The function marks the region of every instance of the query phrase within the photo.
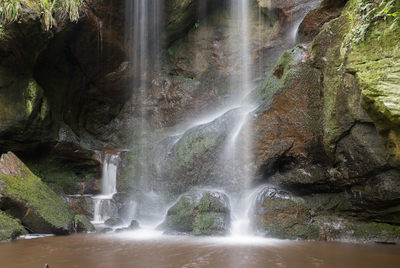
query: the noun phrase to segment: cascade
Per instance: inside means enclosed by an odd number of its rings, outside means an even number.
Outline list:
[[[103,157],[102,183],[102,189],[101,194],[93,197],[94,213],[93,223],[102,223],[109,218],[116,214],[116,210],[115,206],[112,202],[113,195],[117,193],[116,184],[117,173],[117,169],[119,158],[119,154],[113,154],[105,153]]]
[[[227,180],[234,178],[235,190],[231,193],[232,211],[233,220],[231,230],[232,236],[247,235],[250,230],[247,216],[249,200],[248,193],[250,186],[252,176],[250,168],[250,160],[251,136],[249,130],[250,129],[248,115],[256,108],[256,104],[247,96],[252,92],[253,88],[252,79],[253,75],[251,63],[251,51],[250,36],[251,32],[250,19],[250,0],[231,0],[231,13],[232,19],[231,31],[239,33],[240,39],[233,44],[239,47],[239,64],[240,68],[238,77],[234,79],[232,78],[230,82],[231,91],[235,92],[232,102],[236,103],[241,109],[235,125],[226,142],[224,151],[222,152],[223,164],[226,169]],[[238,48],[232,47],[231,50],[235,51]]]
[[[133,70],[133,78],[130,82],[130,88],[134,91],[135,105],[135,113],[138,118],[135,122],[137,126],[134,134],[137,138],[134,142],[134,148],[141,157],[137,173],[134,174],[136,183],[135,187],[140,188],[142,195],[137,202],[146,207],[146,215],[152,220],[154,216],[148,211],[156,210],[153,208],[158,206],[158,196],[152,190],[148,184],[148,180],[150,173],[148,164],[145,159],[147,155],[147,150],[149,142],[146,130],[148,127],[147,116],[149,107],[147,106],[148,100],[148,91],[151,86],[152,76],[160,70],[161,42],[161,38],[163,23],[164,0],[126,0],[126,40],[130,53],[129,57]],[[136,218],[141,211],[137,212],[137,203],[133,202],[129,213],[129,218]],[[146,220],[146,217],[142,217],[140,221]]]
[[[255,27],[254,22],[259,22],[263,16],[259,10],[255,9],[253,1],[247,0],[228,0],[228,21],[226,45],[228,49],[229,68],[228,91],[224,100],[218,103],[208,111],[204,111],[177,125],[169,136],[162,141],[161,149],[157,149],[148,138],[148,134],[144,129],[148,128],[147,115],[149,109],[147,100],[151,86],[153,73],[160,72],[160,44],[162,29],[163,0],[135,0],[127,2],[127,41],[130,46],[131,60],[134,70],[134,77],[131,82],[131,86],[138,101],[136,109],[139,119],[135,142],[137,153],[140,157],[140,167],[135,175],[135,186],[140,193],[136,192],[138,199],[131,216],[141,222],[151,223],[155,225],[162,220],[167,209],[171,204],[167,203],[157,190],[164,187],[161,161],[168,161],[169,155],[176,149],[175,145],[179,143],[186,133],[195,131],[197,127],[205,126],[222,119],[228,114],[235,115],[231,120],[229,130],[225,135],[222,148],[218,153],[214,169],[211,173],[213,177],[211,184],[197,186],[219,189],[230,195],[233,221],[231,232],[233,236],[245,236],[250,235],[248,213],[252,200],[252,187],[253,171],[251,161],[252,152],[251,127],[250,116],[258,105],[251,96],[257,85],[255,72],[260,72],[260,63],[253,62],[252,58],[254,37],[258,36],[258,46],[262,44],[265,30]],[[285,34],[282,48],[271,57],[271,61],[276,60],[282,51],[293,46],[295,41],[295,35],[292,30],[297,31],[299,19]],[[203,2],[198,8],[199,18],[207,17],[207,3]]]

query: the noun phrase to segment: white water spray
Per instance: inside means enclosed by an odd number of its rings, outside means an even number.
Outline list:
[[[232,218],[231,237],[250,235],[250,221],[248,217],[249,201],[248,192],[249,192],[252,174],[249,168],[251,142],[251,134],[249,131],[249,115],[256,107],[248,96],[253,89],[252,76],[251,48],[250,39],[251,32],[250,13],[250,0],[231,0],[231,14],[232,18],[231,29],[234,37],[239,33],[239,38],[237,42],[233,43],[235,46],[231,48],[234,52],[238,46],[239,62],[236,63],[239,68],[238,75],[231,79],[231,91],[235,93],[232,101],[242,108],[232,132],[228,137],[222,157],[229,179],[235,181],[235,187],[239,192],[231,194],[232,204]]]
[[[112,203],[112,198],[117,192],[116,186],[117,178],[117,168],[119,159],[119,155],[115,154],[105,154],[103,162],[102,179],[102,190],[101,194],[93,197],[94,210],[94,214],[93,223],[102,223],[109,218],[115,213],[115,209]]]

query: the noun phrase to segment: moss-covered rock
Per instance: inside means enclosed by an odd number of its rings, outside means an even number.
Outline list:
[[[300,162],[302,158],[313,159],[317,162],[324,161],[326,157],[321,146],[320,138],[322,130],[321,113],[321,73],[312,66],[310,51],[305,47],[297,47],[282,54],[266,83],[256,91],[255,97],[261,104],[252,117],[252,127],[253,149],[257,174],[261,177],[268,177],[280,169],[285,169],[285,165],[289,165],[293,162]]]
[[[258,192],[254,206],[251,211],[252,224],[253,224],[257,231],[265,234],[266,236],[285,239],[317,239],[319,236],[319,226],[312,222],[310,209],[302,199],[294,196],[289,192],[270,186],[265,186]]]
[[[355,122],[371,122],[371,117],[387,150],[387,157],[392,165],[398,165],[398,147],[399,142],[398,117],[398,106],[396,102],[399,97],[397,88],[398,80],[397,74],[399,65],[398,61],[399,53],[399,26],[396,18],[399,8],[399,1],[383,1],[379,2],[359,1],[348,1],[340,17],[324,25],[320,33],[312,42],[315,66],[322,70],[324,78],[324,107],[323,111],[324,135],[324,141],[325,149],[332,158],[336,148],[336,143],[354,126]],[[367,116],[364,109],[368,112]]]
[[[108,219],[103,223],[107,226],[112,227],[113,227],[121,225],[123,225],[123,220],[120,218],[116,217],[112,217]]]
[[[371,222],[359,221],[348,218],[340,218],[333,216],[322,216],[314,219],[317,224],[321,226],[320,233],[320,240],[333,241],[346,241],[367,242],[390,243],[400,243],[400,228],[399,226],[376,222]]]
[[[83,232],[88,233],[86,232],[91,232],[95,231],[95,227],[91,224],[90,220],[84,215],[75,215],[74,220],[74,229],[78,232]]]
[[[181,196],[177,202],[168,210],[166,218],[159,228],[163,229],[167,232],[182,232],[197,235],[224,235],[229,231],[230,223],[230,207],[228,197],[223,193],[215,191],[206,191],[198,190],[187,193]]]
[[[101,176],[99,169],[98,164],[93,161],[87,161],[88,166],[82,163],[83,159],[77,159],[55,154],[49,153],[40,157],[27,157],[23,160],[30,170],[44,182],[53,188],[60,188],[64,194],[70,195],[83,194],[98,194],[102,190],[100,189],[101,185],[97,181]]]
[[[235,122],[242,111],[239,109],[233,109],[211,122],[196,125],[186,131],[183,135],[171,136],[156,144],[148,154],[147,161],[153,164],[147,169],[153,171],[152,181],[146,181],[169,201],[173,201],[181,194],[188,191],[195,186],[206,186],[211,184],[223,186],[224,185],[231,185],[232,181],[225,180],[223,176],[224,172],[223,168],[229,168],[219,165],[221,151],[228,136],[235,126]]]
[[[27,232],[24,228],[19,221],[9,216],[2,211],[0,211],[0,241],[5,240],[13,239],[21,235],[23,235],[27,234]]]
[[[74,215],[66,203],[27,168],[13,153],[9,152],[8,154],[3,154],[0,159],[0,208],[15,217],[20,219],[23,225],[27,227],[31,232],[42,233],[67,234],[72,230],[72,223]]]
[[[185,35],[187,31],[191,28],[202,19],[204,18],[204,12],[207,10],[211,10],[215,7],[225,2],[224,1],[218,0],[219,1],[201,0],[165,0],[166,9],[165,16],[165,21],[166,29],[164,38],[167,43],[170,43]]]
[[[345,42],[342,47],[342,56],[346,58],[345,67],[348,72],[355,73],[362,94],[363,106],[366,109],[376,125],[385,145],[388,150],[391,163],[400,167],[400,50],[400,27],[399,22],[396,18],[400,13],[400,0],[393,1],[383,1],[369,5],[364,0],[356,4],[355,1],[350,1],[349,8],[345,14],[350,19],[350,31],[346,34]]]

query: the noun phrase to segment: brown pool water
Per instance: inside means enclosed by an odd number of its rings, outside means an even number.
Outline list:
[[[199,238],[195,237],[151,235],[137,232],[108,235],[79,235],[60,237],[50,237],[27,240],[19,240],[0,244],[0,268],[43,268],[46,262],[52,268],[127,268],[138,267],[142,268],[175,267],[189,268],[196,267],[215,267],[219,268],[238,267],[293,267],[297,268],[320,267],[359,267],[396,268],[400,267],[400,245],[392,245],[339,243],[285,241],[246,237],[226,238]]]

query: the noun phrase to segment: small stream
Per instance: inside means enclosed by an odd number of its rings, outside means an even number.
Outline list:
[[[162,235],[158,232],[142,230],[109,235],[80,235],[60,237],[49,237],[27,240],[22,239],[9,243],[0,244],[0,251],[1,267],[10,268],[43,268],[47,262],[50,268],[130,268],[138,267],[145,268],[172,267],[176,268],[205,267],[225,268],[232,267],[285,267],[306,268],[313,267],[326,268],[330,267],[351,268],[363,267],[392,268],[398,267],[400,260],[400,245],[394,245],[337,243],[315,242],[302,242],[251,237],[245,238],[226,237],[216,238],[204,237],[170,236]]]

